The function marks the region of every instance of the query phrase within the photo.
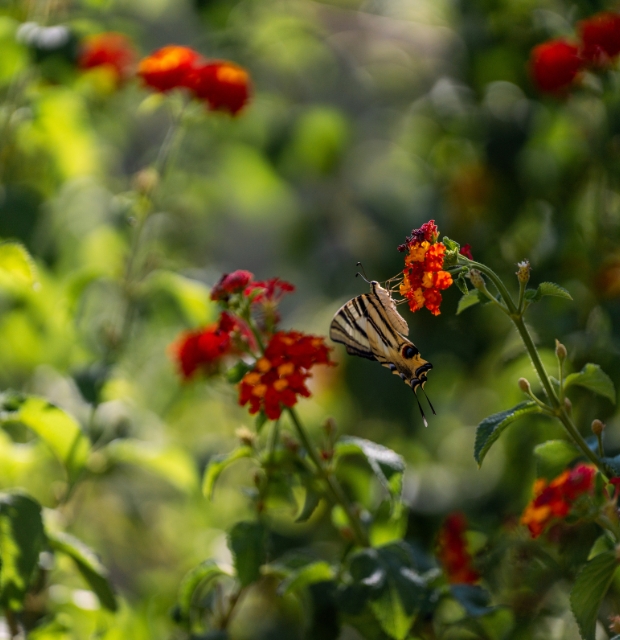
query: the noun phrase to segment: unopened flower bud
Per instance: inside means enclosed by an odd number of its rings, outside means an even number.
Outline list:
[[[530,384],[528,380],[524,378],[520,378],[518,381],[519,388],[525,393],[531,393],[531,389]]]
[[[567,351],[565,346],[556,339],[556,349],[555,351],[556,355],[560,361],[563,361],[567,356]]]
[[[337,429],[336,422],[334,418],[332,417],[328,417],[325,421],[323,425],[323,428],[327,435],[329,436],[335,433]]]
[[[570,413],[572,410],[572,404],[569,398],[565,397],[564,400],[564,406],[568,413]]]
[[[526,284],[530,278],[531,267],[529,261],[525,260],[518,263],[518,270],[516,274],[520,283]]]
[[[598,419],[594,419],[591,424],[591,428],[592,432],[597,436],[600,436],[603,432],[605,428],[605,424],[600,420]]]
[[[485,283],[482,275],[479,270],[475,269],[470,269],[469,273],[469,277],[472,284],[475,288],[481,290],[485,288]]]
[[[321,458],[325,461],[330,461],[333,457],[334,452],[330,450],[321,450],[320,453]]]
[[[246,427],[242,426],[235,431],[236,436],[243,445],[253,447],[256,441],[256,434]]]
[[[145,195],[152,193],[159,183],[160,179],[158,171],[152,167],[148,167],[139,171],[133,176],[132,183],[133,189],[139,193]]]

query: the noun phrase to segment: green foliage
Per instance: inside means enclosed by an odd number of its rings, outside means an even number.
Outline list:
[[[535,290],[531,289],[526,290],[524,296],[527,301],[532,302],[538,302],[542,297],[549,296],[559,297],[570,300],[573,299],[569,292],[564,288],[554,283],[548,282],[542,282]]]
[[[569,374],[566,378],[564,385],[566,389],[574,385],[583,387],[592,391],[608,399],[614,404],[616,400],[616,394],[614,384],[607,374],[603,372],[599,365],[587,363],[580,372]]]
[[[487,299],[485,298],[481,298],[481,294],[477,289],[471,290],[466,292],[461,288],[465,295],[460,299],[457,308],[456,314],[458,315],[467,309]]]
[[[490,448],[499,437],[504,430],[514,422],[523,416],[541,413],[541,411],[537,404],[533,402],[526,401],[520,403],[511,409],[491,415],[481,422],[478,426],[476,432],[476,437],[474,445],[474,457],[480,467],[484,459]]]
[[[584,640],[595,640],[595,635],[597,616],[602,600],[608,589],[618,565],[618,561],[616,557],[616,552],[612,550],[600,554],[587,562],[578,574],[570,594],[571,607],[579,626],[580,632]]]
[[[192,608],[194,599],[197,593],[206,586],[210,586],[213,581],[220,577],[229,575],[213,560],[206,560],[188,572],[183,578],[179,586],[178,599],[178,613],[179,619],[185,621],[189,620],[190,612]]]
[[[40,505],[27,495],[19,493],[5,493],[0,495],[0,556],[2,563],[0,574],[0,605],[13,611],[21,610],[24,597],[29,587],[38,563],[39,554],[43,549],[45,541]]]
[[[11,242],[0,243],[0,284],[5,286],[18,285],[26,285],[33,286],[37,281],[37,274],[35,265],[30,255],[22,244]]]
[[[262,523],[243,521],[235,524],[228,534],[228,544],[232,554],[237,578],[242,586],[246,586],[256,581],[260,575],[260,569],[267,559],[266,546],[266,531]]]
[[[203,480],[202,490],[204,495],[210,499],[212,499],[215,486],[222,472],[232,463],[243,458],[253,457],[254,452],[250,446],[243,446],[237,448],[228,454],[222,454],[215,456],[209,462]]]
[[[534,453],[536,457],[537,477],[544,478],[549,480],[556,477],[574,461],[580,456],[579,450],[570,442],[563,440],[550,440],[534,447]]]
[[[66,555],[73,560],[78,570],[98,598],[102,606],[111,611],[117,611],[118,603],[108,577],[108,572],[91,549],[82,542],[72,536],[65,533],[48,533],[48,540],[51,547],[55,551]]]
[[[279,587],[279,592],[285,594],[304,589],[313,584],[331,581],[336,578],[336,573],[333,567],[328,563],[324,561],[317,561],[306,565],[290,573],[281,583]]]

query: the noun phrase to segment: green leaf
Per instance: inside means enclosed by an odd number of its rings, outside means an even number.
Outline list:
[[[540,413],[541,411],[537,404],[533,402],[527,401],[519,404],[511,409],[491,415],[481,422],[477,428],[474,449],[474,457],[480,467],[484,458],[492,445],[506,428],[520,417],[531,414]]]
[[[298,591],[312,584],[333,580],[336,575],[335,571],[330,564],[324,561],[318,561],[307,565],[296,571],[291,573],[278,587],[278,591],[280,595],[285,595],[295,591]]]
[[[262,524],[257,522],[242,521],[236,524],[228,534],[228,544],[233,556],[237,577],[242,586],[246,586],[256,581],[260,575],[260,568],[266,561],[266,542],[267,538],[266,531]]]
[[[603,372],[599,365],[587,363],[580,372],[571,374],[566,377],[565,383],[565,389],[573,385],[577,385],[588,389],[608,399],[615,404],[616,398],[616,394],[613,382],[608,375]]]
[[[295,522],[300,523],[306,522],[313,514],[319,504],[322,496],[311,487],[307,487],[304,504],[300,514],[295,520]]]
[[[216,307],[210,300],[210,291],[203,283],[166,270],[160,270],[152,273],[145,283],[147,291],[152,293],[163,292],[172,298],[190,326],[202,325],[210,321],[215,314]]]
[[[81,541],[65,533],[52,533],[47,535],[51,546],[55,551],[65,554],[73,560],[78,570],[98,598],[102,606],[111,611],[116,611],[118,607],[117,600],[108,578],[108,573],[106,569],[100,562],[94,552]]]
[[[23,396],[12,394],[6,394],[2,399],[0,406],[0,425],[9,422],[20,422],[33,431],[46,443],[65,467],[69,479],[72,483],[82,471],[90,452],[90,444],[76,420],[67,413],[42,398],[34,396]]]
[[[455,584],[450,587],[453,596],[465,610],[468,615],[472,617],[481,617],[493,612],[498,608],[489,606],[490,598],[490,594],[486,590],[479,586],[466,584]]]
[[[464,273],[460,273],[458,277],[454,280],[454,282],[459,290],[466,296],[469,294],[469,289],[468,289],[464,275]]]
[[[226,372],[227,381],[233,384],[239,383],[246,373],[251,370],[252,367],[247,364],[246,362],[240,361]]]
[[[109,461],[134,465],[157,475],[164,479],[183,492],[190,493],[196,490],[198,486],[198,477],[194,459],[180,448],[170,447],[161,447],[136,439],[119,439],[112,442],[105,448]]]
[[[368,440],[351,436],[341,438],[335,445],[334,450],[336,458],[352,454],[360,454],[365,457],[375,475],[390,496],[396,499],[400,497],[402,485],[400,479],[405,469],[404,458],[388,448]]]
[[[263,427],[266,423],[268,419],[265,413],[261,410],[257,415],[255,421],[255,428],[257,433],[260,433]]]
[[[243,446],[234,450],[228,454],[222,454],[214,456],[209,462],[205,472],[202,488],[204,494],[207,498],[212,499],[216,482],[224,469],[234,462],[240,459],[252,457],[254,453],[250,446]]]
[[[554,283],[548,282],[543,282],[535,289],[526,289],[524,297],[530,302],[536,302],[545,296],[553,296],[562,298],[572,300],[570,293],[562,287]]]
[[[15,242],[6,242],[0,244],[0,284],[5,284],[9,285],[14,284],[32,286],[37,282],[36,268],[30,255],[23,245]]]
[[[577,576],[570,596],[571,608],[578,624],[583,640],[595,640],[595,634],[597,615],[602,601],[610,585],[618,564],[615,551],[609,551],[600,554],[586,563]]]
[[[198,588],[206,585],[213,580],[219,577],[229,575],[214,560],[210,559],[201,563],[189,571],[183,578],[180,584],[178,595],[179,615],[181,620],[186,620],[188,619],[194,596]]]
[[[606,457],[602,458],[602,462],[607,466],[611,473],[611,477],[620,477],[620,455],[613,457]]]
[[[579,450],[570,442],[563,440],[551,440],[538,445],[534,448],[534,452],[536,459],[537,473],[537,477],[541,478],[552,479],[556,477],[573,461],[581,455]]]
[[[19,493],[0,493],[0,556],[1,560],[0,583],[0,606],[16,611],[21,610],[24,597],[27,591],[45,541],[40,504],[25,494]]]
[[[460,299],[457,308],[456,315],[458,315],[468,308],[478,304],[481,300],[478,290],[470,290],[469,292]]]

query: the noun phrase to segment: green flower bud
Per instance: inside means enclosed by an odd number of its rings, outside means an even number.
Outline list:
[[[531,393],[531,388],[530,384],[528,380],[524,378],[520,378],[518,381],[518,384],[521,390],[525,393]]]
[[[593,433],[597,436],[600,436],[604,430],[605,426],[605,425],[602,421],[598,419],[594,419],[591,424],[591,429]]]
[[[565,346],[556,339],[556,349],[555,351],[556,355],[560,361],[564,361],[564,360],[567,356],[567,351]]]

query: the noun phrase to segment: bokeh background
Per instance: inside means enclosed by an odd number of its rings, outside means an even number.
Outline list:
[[[368,288],[355,274],[361,260],[369,279],[385,280],[403,269],[397,248],[414,227],[434,218],[443,234],[472,247],[474,258],[491,266],[516,290],[516,262],[530,259],[533,284],[553,280],[569,290],[574,300],[544,299],[528,316],[545,361],[555,371],[554,338],[566,343],[572,370],[594,361],[619,382],[620,263],[619,232],[620,77],[614,72],[563,98],[540,96],[526,72],[530,48],[547,38],[573,34],[575,21],[605,7],[602,2],[547,0],[286,0],[4,0],[0,5],[0,90],[3,98],[0,149],[0,238],[22,241],[36,259],[40,283],[35,290],[0,283],[0,380],[2,387],[40,394],[77,416],[98,446],[116,439],[113,453],[93,458],[90,475],[67,506],[52,516],[98,551],[124,601],[116,618],[103,614],[70,567],[58,564],[49,598],[63,625],[52,638],[170,638],[176,633],[169,615],[180,579],[188,569],[209,556],[227,561],[225,529],[250,513],[241,488],[252,484],[251,470],[242,463],[224,475],[211,503],[200,494],[200,475],[210,457],[235,447],[234,429],[253,421],[236,403],[235,389],[221,380],[182,383],[168,349],[181,330],[201,326],[216,317],[207,292],[223,272],[247,268],[260,279],[278,276],[296,284],[297,292],[282,304],[283,326],[326,335],[332,315],[343,302]],[[412,340],[434,367],[426,389],[437,411],[425,430],[410,392],[384,369],[334,348],[339,367],[315,373],[312,398],[298,408],[315,433],[326,415],[334,416],[341,432],[376,440],[406,457],[407,539],[430,551],[439,522],[453,509],[465,510],[483,545],[488,532],[517,517],[530,497],[534,477],[533,446],[561,432],[543,417],[512,426],[478,470],[472,455],[475,427],[486,416],[519,403],[518,377],[536,378],[513,330],[498,310],[479,305],[456,316],[460,292],[454,287],[445,292],[441,316],[406,313]],[[208,57],[229,59],[249,69],[255,90],[250,105],[237,117],[197,113],[175,153],[146,229],[142,257],[148,267],[129,341],[107,379],[96,411],[89,402],[108,334],[122,309],[119,288],[132,233],[132,178],[154,160],[168,127],[168,111],[134,80],[115,90],[95,74],[82,74],[52,56],[37,55],[17,38],[20,23],[69,26],[78,37],[107,30],[127,33],[143,55],[169,43],[189,45]],[[0,485],[24,487],[45,505],[54,507],[63,482],[60,468],[43,444],[24,433],[0,433]],[[280,603],[266,590],[251,597],[237,625],[235,638],[301,638],[303,610],[297,602]],[[574,413],[585,434],[595,416],[606,422],[608,452],[620,450],[617,408],[584,390],[574,394]],[[285,510],[273,523],[285,544],[329,544],[325,512],[308,525],[293,526]],[[541,638],[576,638],[568,610],[552,605]]]

